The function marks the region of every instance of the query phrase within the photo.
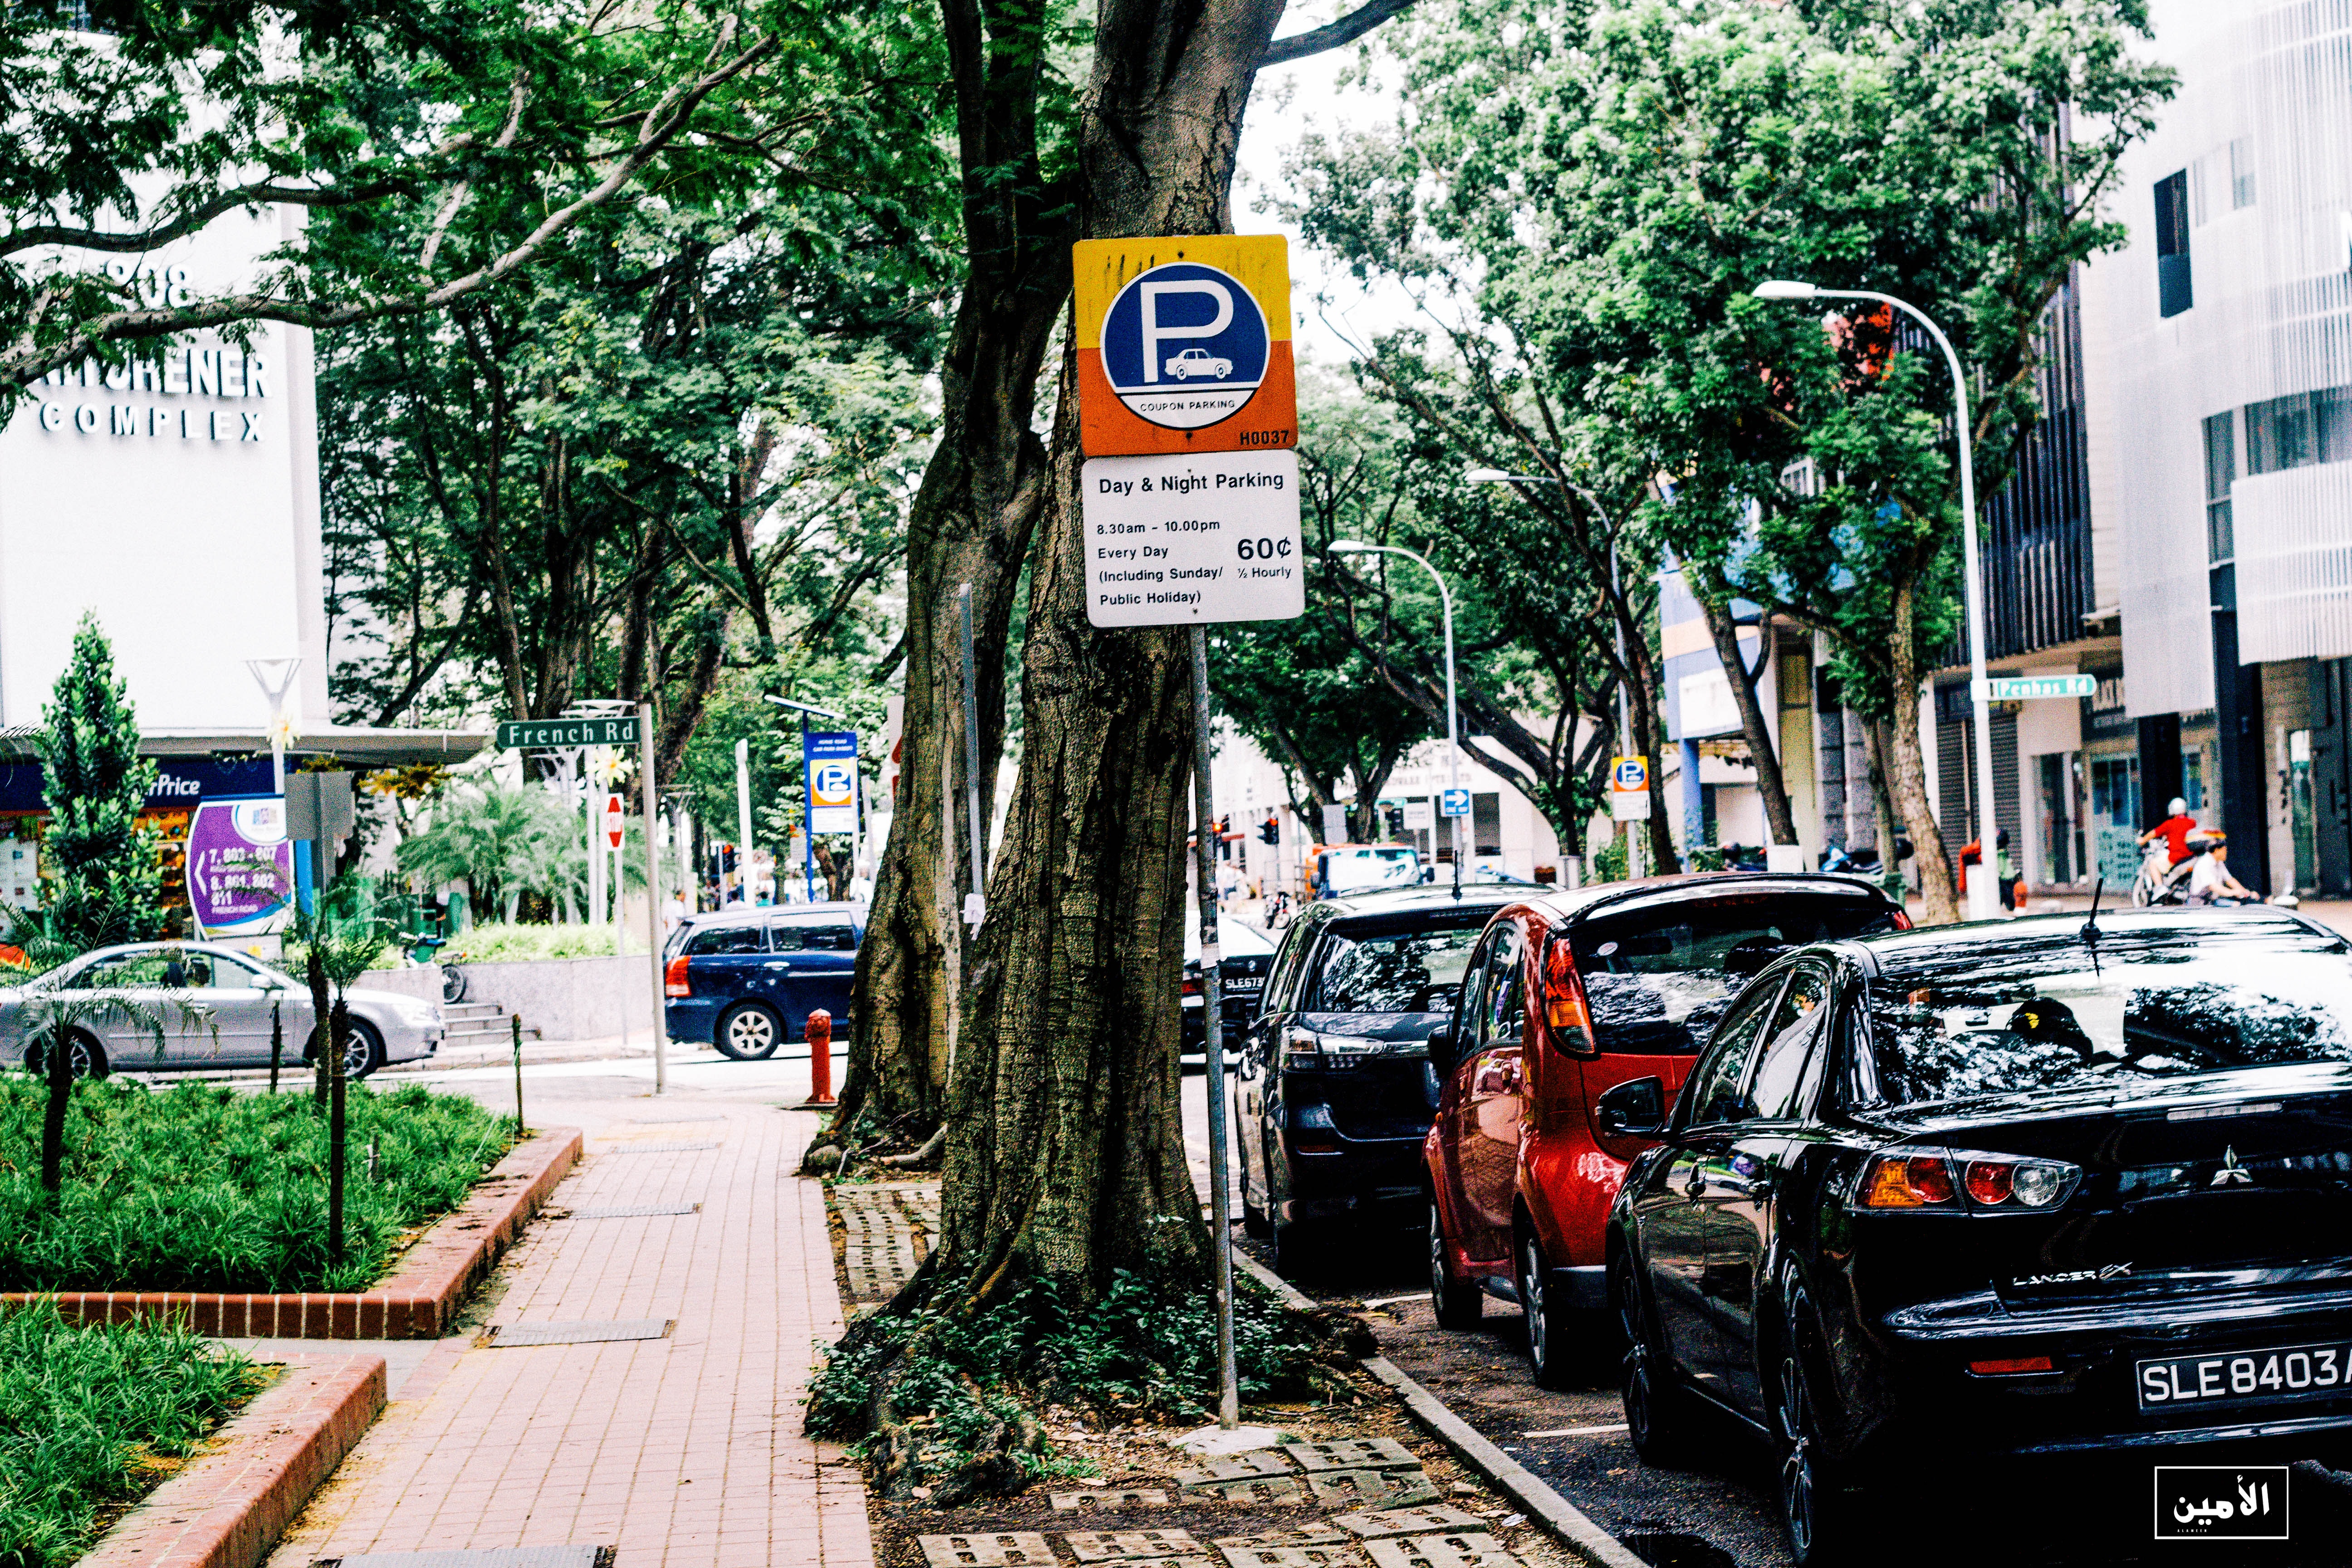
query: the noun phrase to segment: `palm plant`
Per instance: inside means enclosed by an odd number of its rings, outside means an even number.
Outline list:
[[[572,814],[544,789],[494,784],[453,788],[433,807],[429,823],[400,844],[396,858],[403,873],[435,883],[466,878],[478,907],[500,907],[510,922],[524,891],[551,891],[558,880],[547,868],[562,858],[562,845],[572,840],[572,852],[580,853]]]
[[[313,1022],[313,1054],[318,1071],[317,1098],[325,1104],[329,1121],[329,1257],[333,1263],[342,1259],[348,1054],[351,1037],[347,994],[350,984],[366,973],[398,924],[374,881],[357,876],[341,880],[317,896],[310,910],[298,912],[295,929],[306,950],[306,980],[311,994],[314,1020],[326,1020],[323,1031]]]

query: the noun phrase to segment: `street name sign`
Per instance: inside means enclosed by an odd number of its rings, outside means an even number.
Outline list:
[[[1297,446],[1297,426],[1286,239],[1280,236],[1193,236],[1084,241],[1074,246],[1074,310],[1082,447],[1088,458],[1288,448]]]
[[[558,749],[585,746],[616,746],[638,744],[640,735],[638,718],[625,717],[499,721],[494,742],[498,749]]]
[[[1304,612],[1303,555],[1296,452],[1280,450],[1261,453],[1210,452],[1192,456],[1094,458],[1081,465],[1082,517],[1089,623],[1097,627],[1127,627],[1296,618]]]
[[[1988,678],[1973,684],[1972,696],[1980,695],[1987,701],[2005,701],[2052,699],[2087,699],[2096,695],[2099,679],[2094,675],[2067,673],[2011,678]]]
[[[1442,790],[1440,795],[1441,815],[1448,818],[1468,817],[1472,813],[1472,792],[1465,787],[1454,787]]]
[[[804,739],[803,756],[807,792],[807,822],[813,834],[853,834],[856,829],[856,734],[849,731],[810,731]]]

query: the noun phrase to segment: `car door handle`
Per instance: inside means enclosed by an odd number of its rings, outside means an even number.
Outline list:
[[[771,971],[788,972],[792,969],[792,964],[787,961],[769,961],[763,963],[762,967]]]

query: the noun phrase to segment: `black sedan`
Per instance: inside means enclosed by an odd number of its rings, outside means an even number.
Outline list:
[[[1290,1274],[1314,1266],[1345,1227],[1383,1216],[1417,1227],[1425,1218],[1428,1195],[1421,1152],[1440,1088],[1428,1047],[1432,1032],[1448,1026],[1470,951],[1493,911],[1523,895],[1519,887],[1465,885],[1458,900],[1446,888],[1400,889],[1317,900],[1286,928],[1236,1067],[1234,1103],[1244,1222],[1253,1234],[1273,1237],[1278,1269]]]
[[[1627,1341],[1623,1398],[1632,1438],[1645,1460],[1689,1462],[1700,1417],[1727,1415],[1777,1446],[1781,1506],[1800,1563],[1849,1561],[1873,1494],[1995,1464],[2052,1467],[2066,1456],[2142,1454],[2152,1463],[2195,1464],[2194,1445],[2280,1438],[2290,1451],[2352,1432],[2352,957],[2343,938],[2295,915],[2258,909],[2055,916],[1821,944],[1775,963],[1728,1009],[1662,1128],[1657,1086],[1622,1085],[1595,1109],[1612,1127],[1662,1136],[1630,1169],[1610,1216],[1608,1282]]]

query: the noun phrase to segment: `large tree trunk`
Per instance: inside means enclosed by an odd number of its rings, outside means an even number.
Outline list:
[[[1706,616],[1717,657],[1730,683],[1741,719],[1743,734],[1757,772],[1757,782],[1772,844],[1794,847],[1799,841],[1777,748],[1739,645],[1727,595],[1713,591],[1714,584],[1698,584],[1703,590],[1696,595]],[[1769,622],[1759,627],[1759,646],[1773,635]]]
[[[1894,709],[1887,724],[1897,809],[1909,831],[1920,868],[1923,914],[1926,924],[1951,923],[1960,918],[1950,861],[1927,790],[1923,751],[1919,742],[1917,711],[1922,678],[1915,647],[1916,584],[1906,582],[1896,585],[1894,606],[1895,627],[1892,641]],[[1882,847],[1882,860],[1890,864],[1895,847],[1890,842]]]
[[[1097,631],[1087,623],[1073,353],[1065,350],[1052,491],[1034,573],[1024,661],[1025,739],[1019,784],[973,961],[950,1098],[941,1244],[933,1284],[981,1301],[1025,1276],[1046,1279],[1087,1300],[1118,1269],[1163,1266],[1205,1273],[1208,1240],[1183,1152],[1178,1092],[1178,999],[1185,888],[1182,862],[1193,735],[1188,643],[1183,630]],[[1282,0],[1104,0],[1080,126],[1081,221],[1087,237],[1226,232],[1228,191],[1253,72],[1282,11]]]

